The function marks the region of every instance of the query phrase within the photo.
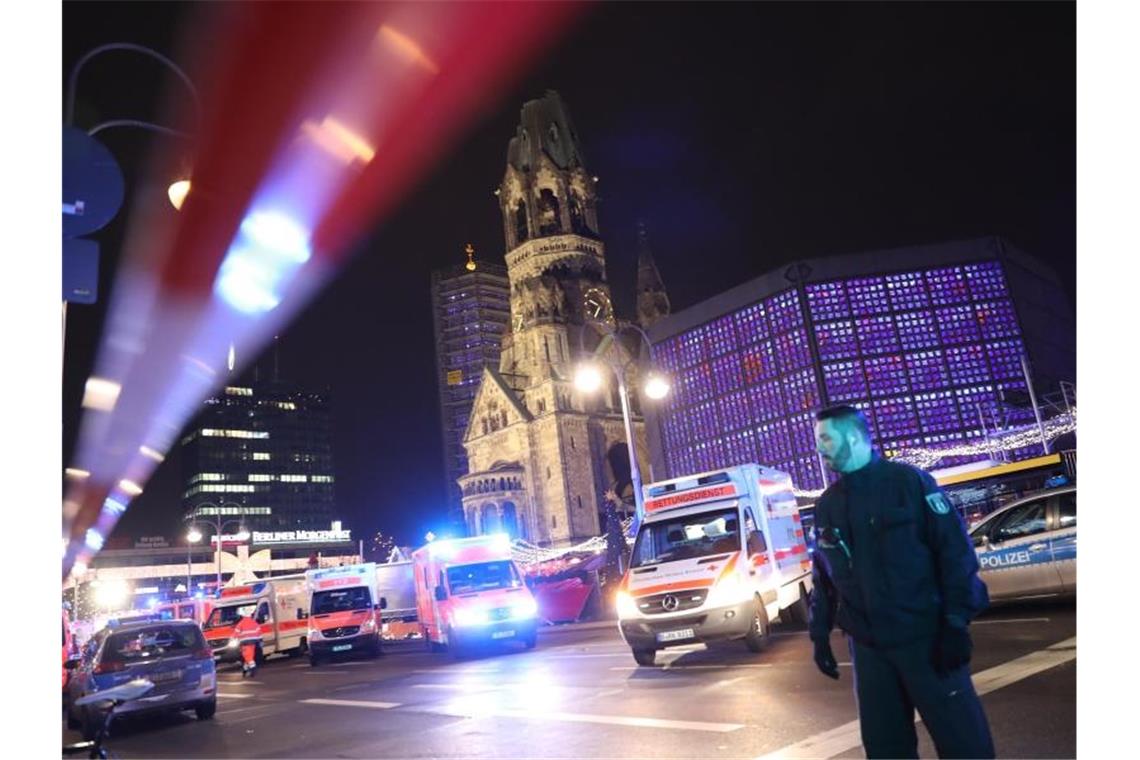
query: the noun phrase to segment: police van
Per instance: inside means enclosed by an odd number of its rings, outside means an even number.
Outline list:
[[[1076,487],[1066,487],[1037,493],[1016,501],[993,513],[971,530],[971,535],[980,566],[979,576],[986,584],[991,600],[998,601],[1045,596],[1076,595]]]
[[[784,472],[753,464],[658,482],[645,487],[645,518],[638,532],[627,571],[618,590],[617,607],[621,634],[639,665],[654,665],[657,650],[673,646],[727,639],[742,639],[750,651],[759,652],[768,640],[771,622],[779,618],[796,622],[807,622],[807,596],[811,589],[810,560],[790,477]]]

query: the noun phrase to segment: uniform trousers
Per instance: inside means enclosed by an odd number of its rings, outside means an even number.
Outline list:
[[[945,674],[937,673],[931,661],[934,643],[932,638],[895,648],[875,648],[864,646],[848,636],[853,666],[862,741],[867,758],[918,758],[914,711],[917,710],[932,738],[940,758],[995,758],[995,752],[990,729],[979,698],[973,686],[968,664]]]

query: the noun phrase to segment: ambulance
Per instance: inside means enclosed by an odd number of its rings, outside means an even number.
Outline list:
[[[191,620],[203,626],[212,608],[212,600],[191,598],[160,604],[154,607],[152,611],[159,620]]]
[[[447,649],[457,658],[478,646],[501,641],[521,641],[527,649],[535,647],[537,631],[537,605],[519,569],[511,557],[509,538],[504,533],[461,539],[439,540],[428,544],[412,554],[417,614],[432,651]]]
[[[644,488],[645,517],[638,531],[627,571],[616,594],[620,631],[638,665],[653,666],[658,649],[728,639],[742,639],[750,651],[759,652],[767,642],[771,623],[779,618],[806,623],[808,594],[811,588],[810,560],[789,475],[754,463],[650,484]]]
[[[386,602],[377,594],[377,576],[375,563],[364,563],[323,569],[311,570],[306,573],[310,597],[307,640],[310,664],[316,666],[333,654],[362,652],[374,658],[381,654],[380,628],[381,624],[381,611]]]
[[[212,602],[213,607],[201,627],[215,658],[222,661],[237,661],[240,657],[240,646],[233,629],[240,618],[251,615],[261,627],[261,644],[258,654],[259,658],[276,653],[302,654],[307,646],[309,593],[305,575],[300,574],[271,578],[251,584],[224,588]]]

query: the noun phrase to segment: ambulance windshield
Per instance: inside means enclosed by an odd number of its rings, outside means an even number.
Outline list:
[[[311,614],[315,615],[354,610],[370,609],[372,603],[368,588],[361,586],[347,588],[314,592],[312,599]]]
[[[508,560],[495,561],[454,566],[447,569],[447,579],[451,594],[463,594],[495,589],[516,588],[524,585],[512,563]]]
[[[246,616],[251,616],[255,609],[255,605],[251,604],[245,604],[241,605],[236,605],[217,607],[212,611],[203,628],[208,629],[231,626],[237,623],[240,618]]]
[[[631,566],[635,568],[661,562],[704,557],[741,550],[737,509],[719,509],[642,524],[632,553]]]

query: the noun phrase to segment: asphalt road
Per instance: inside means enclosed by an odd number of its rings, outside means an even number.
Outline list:
[[[810,643],[802,627],[777,626],[767,651],[754,656],[739,641],[709,649],[702,646],[659,653],[657,668],[638,668],[613,627],[544,630],[534,651],[512,648],[500,654],[461,660],[427,652],[420,641],[393,645],[380,660],[342,661],[311,669],[306,660],[270,659],[255,679],[243,681],[234,665],[219,670],[219,708],[215,719],[199,723],[190,712],[122,722],[108,744],[119,757],[526,758],[758,758],[777,753],[782,757],[862,757],[846,645],[839,634],[832,640],[843,673],[838,683],[822,677],[812,664]],[[998,608],[974,623],[976,650],[972,668],[992,726],[999,757],[1070,758],[1076,756],[1076,606],[1071,602]],[[937,756],[925,732],[919,729],[922,757]],[[76,733],[64,730],[64,741],[77,740]]]

